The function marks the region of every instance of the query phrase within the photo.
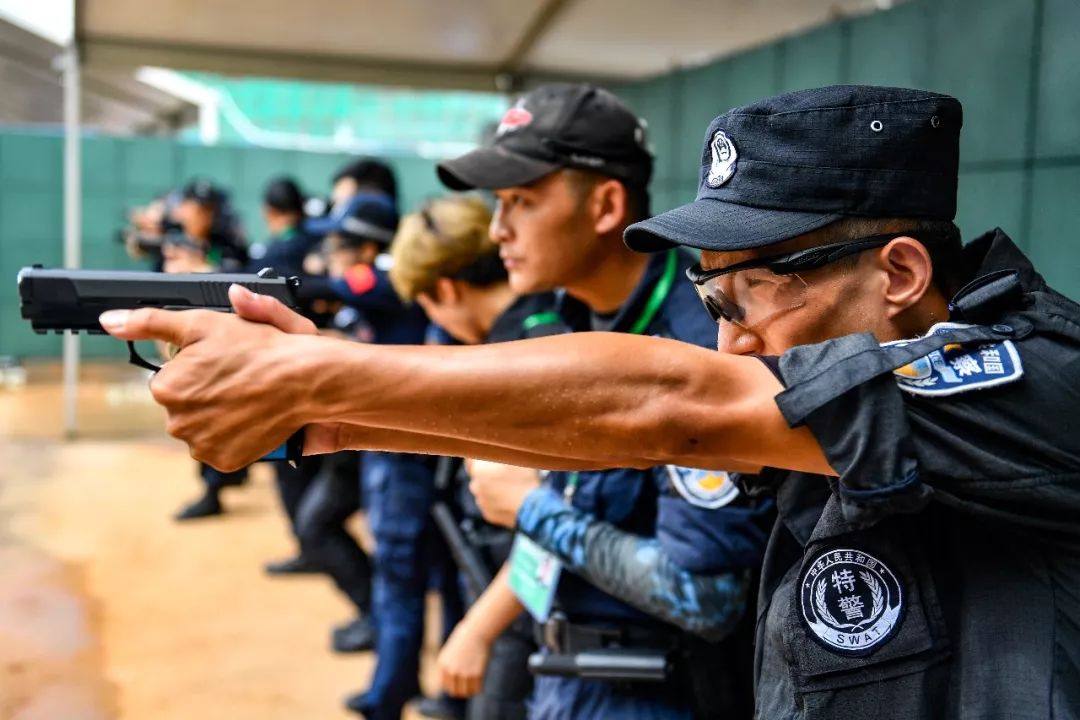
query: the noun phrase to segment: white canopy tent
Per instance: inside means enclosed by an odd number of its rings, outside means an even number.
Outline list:
[[[65,55],[65,265],[79,266],[80,170],[78,149],[80,73],[131,76],[141,67],[151,66],[231,74],[416,87],[510,92],[549,79],[632,80],[698,64],[847,16],[888,9],[893,0],[623,0],[258,0],[75,0],[74,41]],[[68,335],[64,347],[66,430],[72,436],[76,430],[77,338]]]

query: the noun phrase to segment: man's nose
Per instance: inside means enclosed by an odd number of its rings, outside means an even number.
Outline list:
[[[764,344],[758,335],[729,321],[722,320],[718,323],[717,342],[717,350],[722,353],[740,355],[761,354],[764,348]]]
[[[508,226],[505,221],[504,215],[500,206],[497,206],[493,214],[489,228],[489,236],[492,242],[496,244],[500,244],[509,240],[511,234]]]

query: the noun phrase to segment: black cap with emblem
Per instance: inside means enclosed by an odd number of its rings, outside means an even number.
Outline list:
[[[845,216],[884,217],[952,220],[956,211],[957,177],[962,108],[956,98],[921,90],[865,86],[836,86],[784,94],[732,110],[714,119],[706,132],[696,201],[628,227],[625,233],[626,244],[636,251],[653,252],[679,245],[708,250],[731,251],[767,246],[823,227]]]
[[[591,85],[556,83],[542,86],[525,95],[505,113],[491,141],[483,146],[456,159],[438,164],[438,177],[448,187],[455,190],[483,189],[492,190],[529,184],[559,169],[572,168],[591,170],[635,186],[646,187],[651,176],[653,160],[647,148],[644,124],[612,93]]]

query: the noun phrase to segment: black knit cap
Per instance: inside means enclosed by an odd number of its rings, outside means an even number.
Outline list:
[[[953,220],[956,211],[957,179],[962,107],[954,97],[921,90],[865,86],[836,86],[784,94],[731,110],[713,119],[705,135],[696,201],[630,226],[624,234],[628,247],[643,252],[655,252],[678,245],[708,250],[730,251],[762,247],[803,235],[847,216]]]

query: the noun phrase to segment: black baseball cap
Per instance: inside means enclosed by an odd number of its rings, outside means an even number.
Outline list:
[[[304,197],[297,184],[290,177],[280,177],[272,180],[268,183],[264,191],[263,198],[264,205],[281,212],[302,213],[304,208]]]
[[[370,240],[386,246],[393,241],[399,221],[399,214],[393,199],[381,193],[358,193],[350,198],[336,204],[328,216],[308,220],[304,226],[305,230],[313,235],[337,234],[347,242],[356,243]]]
[[[612,93],[588,84],[553,83],[541,86],[520,98],[504,115],[492,139],[481,147],[458,158],[439,163],[438,175],[443,184],[454,190],[486,189],[492,190],[529,184],[559,169],[574,168],[593,171],[633,186],[647,187],[652,172],[653,158],[647,147],[644,124]]]
[[[816,230],[847,216],[953,220],[956,212],[957,183],[962,107],[954,97],[922,90],[866,86],[834,86],[780,95],[732,110],[715,118],[706,132],[696,201],[628,227],[624,235],[628,247],[643,252],[655,252],[679,245],[706,250],[733,251],[767,246]]]

